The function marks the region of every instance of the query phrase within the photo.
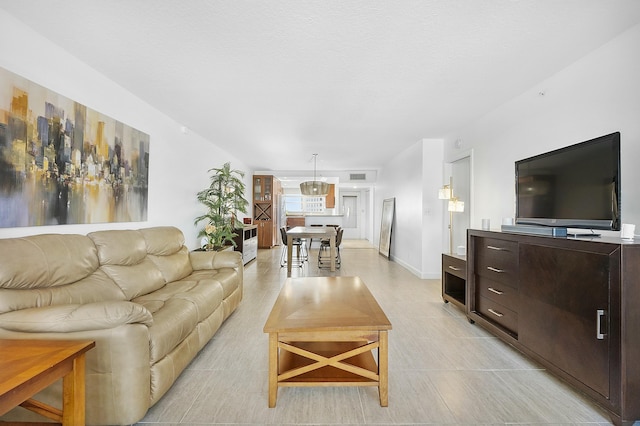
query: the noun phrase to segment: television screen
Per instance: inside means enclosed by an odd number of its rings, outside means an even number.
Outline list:
[[[608,135],[515,162],[516,176],[516,223],[521,224],[614,230],[620,230],[620,133],[616,132]]]

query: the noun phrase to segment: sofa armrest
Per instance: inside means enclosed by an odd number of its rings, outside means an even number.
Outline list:
[[[48,306],[24,309],[10,312],[0,315],[0,328],[13,331],[34,333],[43,332],[57,332],[61,333],[94,330],[115,328],[120,325],[127,324],[140,323],[151,326],[153,319],[151,314],[144,306],[128,301],[108,301],[83,304],[73,304]]]
[[[190,258],[193,270],[219,269],[226,268],[242,268],[243,266],[241,253],[236,251],[223,251],[219,252],[215,251],[195,251],[190,253]]]

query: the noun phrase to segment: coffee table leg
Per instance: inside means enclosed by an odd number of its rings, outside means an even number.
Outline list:
[[[379,387],[380,405],[384,407],[388,407],[388,336],[387,331],[380,331],[379,334],[378,363],[379,375]]]
[[[269,333],[269,400],[268,404],[269,408],[274,408],[276,404],[277,393],[278,389],[278,337],[277,333]]]

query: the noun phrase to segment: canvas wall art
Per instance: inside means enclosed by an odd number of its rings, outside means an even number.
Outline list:
[[[119,222],[147,221],[149,153],[149,135],[36,84],[0,67],[0,227],[8,227]]]

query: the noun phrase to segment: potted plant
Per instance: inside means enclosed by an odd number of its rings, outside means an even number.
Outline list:
[[[220,168],[213,168],[208,171],[213,173],[209,187],[197,193],[197,200],[206,206],[207,212],[195,219],[194,226],[205,221],[205,226],[198,232],[198,237],[206,237],[206,242],[202,248],[206,250],[218,250],[229,245],[237,246],[234,241],[236,225],[241,228],[242,224],[237,219],[237,212],[247,213],[248,202],[244,197],[245,185],[243,181],[244,172],[232,169],[228,161]]]

